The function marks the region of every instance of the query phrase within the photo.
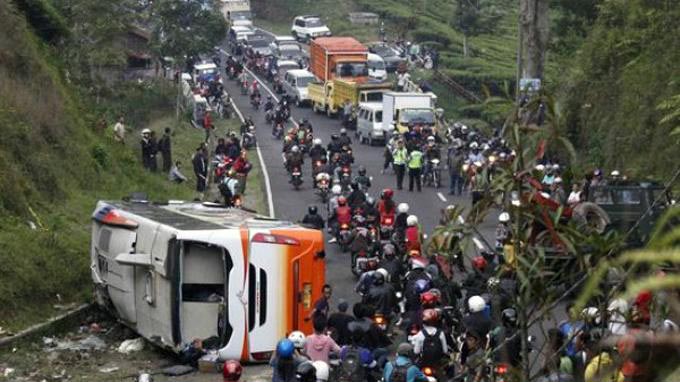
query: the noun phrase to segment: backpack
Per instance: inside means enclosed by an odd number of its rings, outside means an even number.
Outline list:
[[[435,333],[431,336],[423,327],[422,332],[425,338],[423,343],[422,350],[420,357],[421,363],[425,365],[432,365],[436,364],[440,361],[443,356],[443,351],[442,344],[440,338],[441,332],[438,328]]]
[[[400,366],[396,365],[396,361],[393,365],[393,368],[391,374],[389,378],[389,382],[407,382],[407,377],[408,369],[411,365],[412,364],[408,364]]]
[[[348,348],[348,350],[341,364],[338,377],[338,381],[343,382],[363,382],[365,379],[365,371],[360,359],[359,349],[355,347]]]

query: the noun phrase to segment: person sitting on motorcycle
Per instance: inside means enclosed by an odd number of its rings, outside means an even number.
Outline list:
[[[333,211],[338,207],[338,198],[343,195],[342,194],[342,189],[340,185],[333,185],[331,188],[331,195],[328,201],[327,210],[329,214]],[[329,221],[329,227],[330,225],[330,219]]]
[[[307,133],[313,133],[313,129],[311,124],[307,118],[304,118],[300,120],[299,124],[300,128],[304,129]]]
[[[406,311],[417,311],[420,307],[420,295],[430,289],[431,283],[431,276],[426,272],[425,268],[427,264],[427,260],[420,258],[413,258],[410,260],[411,266],[411,270],[407,272],[404,278],[404,285],[403,290],[405,291],[404,296],[406,300]]]
[[[309,205],[308,208],[308,212],[303,218],[301,222],[304,226],[315,229],[322,230],[326,224],[323,219],[318,213],[316,205]]]
[[[320,161],[324,163],[326,162],[327,155],[327,151],[322,145],[322,141],[319,137],[313,140],[313,144],[309,152],[309,155],[313,163]]]
[[[349,226],[351,224],[352,218],[351,210],[347,203],[347,199],[343,196],[339,196],[337,199],[338,206],[333,210],[331,215],[328,220],[329,220],[329,224],[333,223],[333,228],[334,237],[330,242],[334,242],[337,240],[335,238],[341,225],[345,224]]]
[[[277,106],[275,110],[274,119],[274,123],[277,124],[285,125],[286,120],[287,118],[285,110],[280,106]]]
[[[255,126],[252,116],[249,116],[245,118],[240,128],[240,135],[244,135],[248,130],[250,126]]]
[[[322,172],[318,172],[314,178],[314,188],[318,188],[320,183],[324,181],[329,184],[330,184],[331,177],[328,173],[321,171]]]
[[[482,256],[476,256],[471,260],[472,272],[467,275],[462,284],[463,288],[466,289],[468,296],[473,295],[479,295],[485,293],[489,276],[487,260]]]
[[[397,356],[395,360],[386,364],[383,373],[383,380],[386,382],[427,382],[428,378],[423,373],[417,365],[415,365],[411,359],[413,350],[413,346],[408,343],[401,343],[397,349]]]
[[[382,259],[379,264],[379,267],[387,270],[389,275],[388,279],[395,287],[395,289],[401,289],[399,283],[401,279],[403,272],[403,267],[402,262],[396,255],[396,249],[393,244],[387,242],[382,248]]]
[[[395,311],[397,304],[396,297],[396,293],[392,285],[386,281],[389,275],[387,270],[383,268],[379,268],[373,275],[373,285],[369,287],[368,293],[364,297],[364,302],[374,307],[377,313],[382,315],[386,318],[390,318]]]
[[[495,243],[496,249],[502,251],[503,246],[506,242],[509,237],[511,230],[509,226],[510,216],[508,212],[502,212],[499,216],[498,220],[499,222],[497,226],[496,225],[495,236],[496,241]]]
[[[294,145],[290,148],[290,152],[286,155],[286,159],[285,163],[286,169],[290,172],[295,168],[301,169],[304,163],[304,159],[303,155],[300,151],[299,147],[296,145]]]
[[[418,220],[417,216],[413,215],[409,215],[407,219],[407,227],[405,231],[405,241],[406,245],[405,247],[408,252],[414,250],[421,251],[421,243],[422,239],[420,231],[420,227],[418,225]]]
[[[367,220],[368,224],[372,226],[376,226],[379,216],[379,211],[375,207],[375,202],[374,198],[370,196],[366,196],[366,199],[362,207],[361,207]]]
[[[259,91],[254,91],[250,96],[250,100],[252,105],[259,105],[261,101],[261,95]]]
[[[289,153],[291,150],[294,145],[295,147],[295,143],[290,135],[289,137],[287,134],[284,138],[282,149],[282,151],[284,154],[284,155]]]
[[[521,363],[521,337],[516,334],[518,330],[517,325],[517,313],[515,309],[511,307],[504,309],[501,313],[501,324],[491,331],[492,348],[501,347],[494,355],[495,361],[511,365],[513,367],[520,367]]]
[[[342,151],[340,155],[340,161],[341,165],[346,166],[352,166],[350,165],[354,163],[354,158],[351,150],[348,145],[343,145],[342,147]]]
[[[428,366],[434,368],[437,380],[443,380],[445,365],[449,349],[445,334],[441,327],[440,316],[437,310],[431,308],[423,310],[422,316],[422,328],[416,335],[412,337],[412,342],[414,346],[414,354],[417,359],[417,363],[420,367],[424,367]]]
[[[353,210],[359,207],[363,206],[366,200],[366,195],[361,189],[357,182],[353,181],[351,184],[351,190],[352,190],[347,199],[349,205]]]
[[[329,154],[329,156],[333,156],[337,153],[341,153],[342,151],[342,145],[337,134],[332,134],[331,137],[331,141],[327,146],[327,150]]]
[[[350,137],[348,136],[347,131],[345,128],[341,128],[340,133],[339,141],[342,146],[346,146],[350,147],[352,143],[352,141]]]
[[[405,231],[407,227],[407,221],[409,209],[409,205],[406,203],[400,203],[397,207],[397,214],[395,220],[394,227],[395,231],[399,234],[399,236],[403,238],[405,234]]]
[[[431,135],[427,138],[427,142],[426,146],[424,150],[424,157],[425,159],[423,176],[424,175],[428,174],[431,170],[432,165],[431,161],[434,159],[441,161],[441,151],[439,147],[436,143],[435,137]]]
[[[363,191],[368,191],[368,190],[371,186],[371,178],[366,175],[366,169],[364,166],[360,166],[358,170],[358,174],[359,175],[354,178],[354,182],[358,183]]]
[[[466,330],[474,330],[485,336],[493,329],[493,322],[490,316],[488,307],[485,300],[480,295],[474,295],[468,299],[468,303],[467,304],[469,313],[463,317],[463,325]]]
[[[264,111],[266,112],[270,110],[273,110],[275,106],[271,95],[267,96],[267,101],[264,106]]]
[[[279,341],[276,348],[276,351],[270,360],[269,365],[273,368],[272,382],[294,382],[297,368],[299,365],[306,361],[306,359],[295,354],[295,347],[292,341],[291,341],[286,338]]]
[[[337,380],[342,381],[362,381],[375,382],[375,378],[372,375],[371,370],[375,368],[377,364],[374,359],[371,350],[362,346],[364,339],[367,333],[362,326],[352,325],[352,330],[350,331],[350,338],[351,342],[348,346],[343,346],[340,352],[340,359],[341,363],[337,371]]]
[[[354,292],[363,298],[365,297],[373,284],[375,275],[378,268],[378,263],[374,260],[368,260],[365,265],[365,269],[361,274],[354,287]]]

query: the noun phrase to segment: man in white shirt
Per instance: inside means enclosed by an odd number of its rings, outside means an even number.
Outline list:
[[[125,130],[124,120],[122,116],[118,118],[118,122],[114,125],[113,132],[113,137],[115,141],[125,144]]]

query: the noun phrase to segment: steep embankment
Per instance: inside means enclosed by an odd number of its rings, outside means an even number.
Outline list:
[[[668,1],[651,2],[639,1],[610,1],[603,4],[597,21],[577,55],[565,68],[571,68],[570,75],[563,78],[560,98],[566,101],[567,128],[571,138],[585,158],[594,166],[603,166],[608,169],[618,168],[639,176],[654,176],[665,179],[673,173],[678,165],[677,159],[680,148],[678,137],[668,136],[674,127],[672,123],[660,123],[664,116],[671,112],[658,109],[660,105],[680,93],[680,22],[680,7],[676,2]],[[680,114],[680,103],[677,107]]]
[[[46,44],[44,30],[39,38],[11,2],[3,0],[0,4],[0,162],[0,295],[0,326],[15,328],[50,314],[52,304],[80,300],[89,295],[91,282],[89,278],[89,218],[95,201],[100,198],[119,198],[134,190],[143,190],[160,197],[168,188],[162,176],[150,176],[142,171],[131,147],[122,148],[110,139],[110,124],[106,131],[94,126],[99,117],[93,111],[64,78],[66,71],[59,67],[58,49]]]

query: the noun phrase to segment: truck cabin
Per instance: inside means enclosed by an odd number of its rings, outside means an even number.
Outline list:
[[[366,61],[348,61],[346,62],[338,62],[336,65],[334,70],[336,78],[360,78],[368,76],[368,65]]]
[[[398,117],[399,124],[402,126],[411,126],[420,125],[435,126],[435,115],[434,110],[430,109],[403,109],[398,111],[399,116]]]
[[[378,103],[382,104],[383,96],[386,91],[387,90],[367,90],[365,91],[361,91],[360,94],[360,98],[359,96],[360,103]]]

